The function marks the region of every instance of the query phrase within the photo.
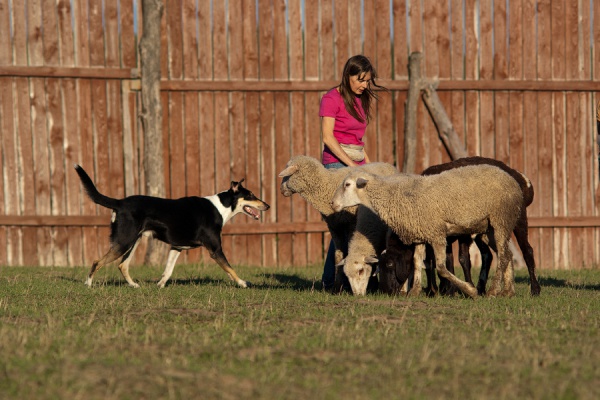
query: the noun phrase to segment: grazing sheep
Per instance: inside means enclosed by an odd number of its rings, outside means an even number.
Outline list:
[[[536,276],[535,267],[536,269],[533,249],[528,240],[528,221],[526,208],[532,203],[534,196],[534,190],[530,181],[526,176],[502,162],[494,159],[474,156],[461,158],[450,162],[432,166],[423,171],[421,175],[434,175],[450,169],[471,165],[481,165],[485,164],[495,166],[501,169],[510,175],[520,186],[523,196],[523,203],[520,214],[513,232],[524,258],[528,271],[530,279],[530,293],[535,296],[540,294],[541,288]],[[465,272],[465,276],[470,275],[470,261],[468,250],[472,241],[467,237],[462,236],[459,240],[459,260]],[[483,243],[476,241],[476,244],[482,254],[482,273],[486,273],[489,269],[491,262],[491,254],[488,248]],[[485,286],[487,277],[480,274],[480,278],[477,286],[481,293],[485,291]],[[453,271],[453,258],[449,257],[452,264]]]
[[[498,271],[495,275],[489,294],[496,295],[501,291],[501,278],[511,275],[512,257],[508,243],[523,204],[523,194],[515,180],[501,169],[487,164],[453,169],[436,175],[424,176],[404,174],[393,176],[379,176],[358,170],[351,171],[335,192],[331,205],[335,211],[360,204],[370,207],[406,244],[416,244],[415,252],[424,255],[426,243],[432,246],[436,262],[436,269],[439,275],[447,279],[461,291],[472,298],[478,297],[477,289],[454,275],[446,269],[445,262],[447,236],[485,234],[498,256]]]
[[[357,207],[351,207],[336,213],[331,206],[331,198],[334,192],[351,169],[367,171],[379,175],[389,175],[399,173],[393,165],[385,163],[369,163],[357,167],[334,169],[329,170],[324,167],[321,162],[312,157],[300,155],[291,158],[286,165],[286,168],[278,174],[282,179],[280,190],[283,195],[288,197],[295,193],[299,194],[320,213],[327,225],[336,248],[335,256],[336,272],[336,282],[334,290],[339,291],[341,287],[341,276],[339,264],[348,252],[348,244],[351,234],[355,231]]]
[[[374,266],[376,266],[378,258],[385,249],[386,243],[386,233],[388,229],[387,225],[371,210],[363,206],[358,206],[356,217],[356,227],[349,242],[347,256],[336,267],[343,267],[343,271],[349,281],[353,295],[365,295],[374,274]]]
[[[454,161],[430,167],[423,171],[421,175],[429,175],[438,174],[444,171],[469,165],[487,164],[497,166],[513,177],[522,190],[524,203],[516,226],[513,232],[522,252],[529,271],[532,295],[540,295],[540,286],[535,275],[535,263],[533,255],[533,250],[528,241],[528,225],[526,207],[532,203],[534,194],[533,187],[527,177],[498,160],[482,157],[465,157]],[[385,251],[380,258],[380,265],[386,265],[388,269],[395,270],[398,277],[405,277],[412,272],[413,267],[409,260],[412,255],[411,249],[400,241],[396,236],[395,240],[388,240]],[[473,241],[470,235],[449,237],[447,246],[446,267],[450,272],[454,272],[454,261],[451,245],[455,240],[459,240],[459,261],[463,269],[466,281],[471,283],[469,249]],[[483,241],[481,237],[477,236],[474,241],[480,251],[482,258],[482,266],[477,286],[478,294],[484,294],[488,276],[493,257],[488,246]],[[426,260],[427,267],[426,271],[428,280],[427,289],[428,296],[438,292],[434,270],[429,267],[431,260]],[[450,293],[449,284],[446,279],[440,278],[440,293]],[[383,280],[380,273],[380,285],[384,290],[393,284]],[[399,286],[405,281],[400,281],[394,285]],[[403,254],[410,251],[410,254]],[[427,258],[431,258],[428,254]]]

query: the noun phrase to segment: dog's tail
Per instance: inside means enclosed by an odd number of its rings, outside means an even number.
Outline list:
[[[118,204],[118,200],[104,195],[99,192],[95,186],[91,179],[82,167],[75,163],[74,167],[80,179],[87,194],[95,203],[107,208],[112,209],[117,209]]]

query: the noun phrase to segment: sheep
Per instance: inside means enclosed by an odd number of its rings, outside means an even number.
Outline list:
[[[363,206],[359,206],[356,215],[356,226],[348,244],[348,250],[347,255],[336,267],[343,267],[343,271],[349,281],[353,295],[365,295],[375,273],[374,267],[377,263],[378,258],[384,250],[386,245],[386,233],[388,229],[387,225],[371,210]]]
[[[523,195],[523,203],[520,214],[513,232],[516,240],[523,255],[528,271],[530,279],[530,294],[536,296],[540,294],[541,288],[536,276],[535,267],[536,269],[533,249],[528,240],[528,221],[526,208],[533,202],[534,194],[534,190],[533,186],[528,178],[520,172],[510,167],[501,161],[489,158],[474,156],[461,158],[450,162],[432,166],[423,171],[421,175],[431,175],[438,174],[449,169],[457,168],[470,165],[480,165],[484,164],[496,166],[510,175],[519,185]],[[468,253],[471,242],[470,240],[462,241],[459,238],[459,259],[465,273],[470,275],[470,261]],[[488,248],[483,243],[475,241],[482,255],[482,272],[486,273],[489,269],[491,262],[491,255]],[[480,275],[478,286],[479,290],[485,292],[485,279]],[[453,261],[452,256],[449,260]]]
[[[341,288],[341,273],[339,265],[348,252],[348,244],[351,234],[355,231],[357,207],[351,207],[336,213],[331,207],[331,196],[350,170],[354,169],[367,171],[379,175],[388,175],[400,173],[393,165],[381,162],[364,164],[358,167],[334,169],[326,169],[321,162],[312,157],[299,155],[291,158],[286,165],[286,168],[278,174],[282,179],[280,191],[284,196],[288,197],[295,193],[299,194],[321,214],[328,227],[336,249],[335,255],[336,275],[334,290],[338,292]]]
[[[533,201],[534,191],[529,179],[518,171],[497,160],[483,157],[466,157],[450,162],[430,167],[423,171],[421,175],[429,175],[438,174],[444,171],[469,165],[487,164],[499,167],[513,177],[520,187],[523,194],[523,205],[513,233],[522,252],[529,272],[531,287],[531,295],[536,296],[540,294],[540,286],[536,277],[533,250],[528,240],[528,225],[526,209]],[[405,245],[398,240],[391,243],[387,240],[386,251],[380,256],[380,265],[385,265],[389,269],[394,269],[399,276],[404,276],[410,273],[413,267],[406,262],[408,256],[402,253],[408,251]],[[450,272],[454,271],[453,264],[454,262],[451,245],[453,241],[459,239],[459,260],[465,275],[465,281],[472,283],[470,276],[470,267],[469,248],[473,240],[470,235],[461,236],[448,238],[446,265]],[[488,275],[492,260],[492,255],[488,247],[483,241],[481,237],[475,237],[475,243],[482,254],[482,267],[477,286],[478,294],[484,294]],[[431,294],[437,293],[437,286],[435,282],[435,274],[432,269],[426,269],[428,279],[427,292]],[[443,285],[448,283],[445,279],[441,279],[440,292],[444,292]],[[383,283],[384,287],[389,286],[389,283]],[[380,276],[380,287],[382,281]]]
[[[523,195],[517,182],[503,170],[491,165],[477,165],[453,169],[436,175],[425,176],[406,174],[391,176],[379,176],[358,170],[350,171],[336,191],[332,200],[332,208],[336,211],[361,204],[373,210],[398,236],[406,244],[415,244],[415,258],[424,256],[426,243],[432,246],[436,262],[436,269],[439,275],[447,279],[466,295],[476,299],[478,292],[474,286],[458,278],[445,267],[445,255],[448,236],[485,234],[498,256],[498,269],[489,292],[490,297],[501,292],[501,278],[509,285],[512,276],[512,255],[508,246],[510,235],[516,224],[523,202]]]

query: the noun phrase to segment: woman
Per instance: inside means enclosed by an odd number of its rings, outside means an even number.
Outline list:
[[[323,145],[322,162],[326,168],[337,168],[360,165],[370,162],[367,154],[364,150],[363,138],[368,124],[372,116],[371,111],[373,101],[378,98],[372,87],[386,89],[376,84],[376,72],[368,58],[362,55],[356,55],[348,59],[344,67],[340,84],[327,92],[321,99],[319,115],[321,119],[321,129]],[[332,290],[335,280],[335,247],[331,241],[324,267],[322,282],[325,290]]]

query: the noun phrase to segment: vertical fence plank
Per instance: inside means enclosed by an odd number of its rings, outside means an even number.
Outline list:
[[[199,92],[199,114],[200,124],[199,141],[201,145],[200,150],[200,192],[202,196],[212,195],[216,193],[215,150],[215,133],[214,126],[215,120],[214,93],[210,92]],[[202,79],[213,79],[213,36],[211,8],[210,2],[198,2],[198,43],[199,47],[198,54],[198,76]],[[200,252],[200,261],[207,263],[213,263],[206,250],[202,249]]]
[[[244,123],[245,114],[244,105],[244,94],[239,92],[234,92],[230,94],[230,126],[231,148],[232,153],[231,166],[232,179],[238,181],[247,176],[246,167],[246,158],[247,152],[246,147],[247,137],[245,136]],[[243,31],[242,10],[238,7],[229,7],[228,11],[229,31],[229,43],[230,49],[243,49]],[[243,51],[235,51],[230,51],[229,58],[229,79],[238,81],[243,79],[243,64],[244,56]],[[247,247],[247,237],[244,235],[238,235],[233,237],[233,247],[234,251],[231,256],[232,260],[235,264],[247,263],[248,250]],[[245,216],[240,216],[233,222],[237,224],[246,224],[254,222]],[[248,183],[243,184],[248,187]]]
[[[0,136],[1,140],[0,149],[1,153],[0,158],[1,163],[0,174],[0,212],[9,215],[18,215],[17,201],[16,168],[16,147],[15,118],[16,112],[14,108],[15,100],[13,93],[14,79],[10,78],[0,78],[0,96],[3,100],[0,104]],[[10,22],[13,18],[10,7],[0,7],[0,65],[13,65],[12,39]],[[16,229],[9,227],[0,227],[0,261],[0,265],[13,265],[18,263],[16,244],[19,242]]]
[[[347,14],[348,56],[346,59],[354,55],[360,54],[364,54],[366,49],[363,50],[363,36],[368,37],[375,27],[373,24],[368,24],[366,20],[363,25],[362,19],[369,16],[376,7],[366,4],[364,8],[366,10],[363,15],[363,9],[361,6],[361,0],[347,0],[346,6],[342,9],[342,13]],[[369,48],[374,50],[374,47]]]
[[[313,133],[306,130],[305,120],[306,112],[304,105],[305,99],[305,93],[299,92],[290,94],[290,121],[289,130],[291,145],[290,154],[286,157],[281,157],[275,172],[280,172],[291,155],[307,154],[307,137]],[[289,22],[290,80],[299,81],[303,79],[303,54],[301,14],[302,1],[298,0],[291,0],[289,4]],[[305,266],[307,262],[307,245],[308,233],[298,233],[291,236],[292,266]],[[291,196],[290,221],[303,222],[307,220],[307,203],[299,196]],[[280,184],[280,178],[277,178],[277,183]],[[278,194],[278,199],[284,197]]]
[[[348,32],[349,26],[348,5],[347,0],[333,0],[334,6],[334,16],[335,20],[334,29],[334,75],[337,81],[341,78],[343,68],[346,62],[351,55],[349,51],[350,43],[349,45],[350,40]]]
[[[334,64],[334,38],[333,25],[334,19],[332,1],[323,0],[320,4],[320,19],[319,23],[320,41],[320,78],[323,80],[333,80],[337,79],[338,75],[336,71],[336,64]]]
[[[450,25],[451,39],[449,44],[450,70],[450,78],[454,80],[461,80],[465,78],[464,63],[465,56],[463,48],[463,42],[466,38],[466,33],[463,26],[465,16],[463,10],[463,0],[452,0],[450,12]],[[461,139],[464,144],[467,154],[470,154],[467,147],[466,136],[466,97],[464,92],[452,92],[450,95],[451,112],[450,116],[457,134]]]
[[[555,162],[553,179],[555,200],[554,207],[554,216],[567,216],[567,201],[566,148],[564,127],[567,122],[566,107],[566,95],[562,93],[552,93],[553,105],[553,133],[554,155]],[[564,0],[550,1],[551,9],[551,54],[552,66],[551,77],[555,79],[566,79],[566,60],[565,56],[566,46],[566,12]],[[556,262],[555,266],[559,268],[565,268],[570,254],[569,242],[570,238],[568,230],[563,228],[555,228],[555,236]]]
[[[244,132],[247,143],[246,171],[248,187],[260,198],[262,198],[260,153],[261,145],[259,118],[259,98],[257,92],[247,92],[244,98],[245,121]],[[242,10],[243,29],[242,33],[243,65],[243,80],[257,80],[259,76],[259,71],[257,38],[256,1],[244,0]],[[262,235],[248,235],[246,240],[247,246],[247,265],[262,265]],[[263,213],[261,220],[265,218]]]
[[[215,193],[226,190],[230,187],[231,177],[230,159],[231,159],[230,145],[231,139],[230,135],[229,116],[229,95],[225,92],[217,92],[215,95],[215,151],[215,182],[216,184]],[[214,79],[221,81],[228,79],[228,55],[227,50],[226,11],[224,2],[217,2],[213,4],[213,12],[214,30],[213,35]],[[224,236],[222,239],[223,250],[226,255],[232,254],[233,246],[233,241],[231,236]]]
[[[583,163],[581,144],[585,139],[582,134],[582,123],[580,119],[581,107],[579,93],[566,92],[566,126],[562,133],[566,147],[566,174],[565,179],[567,207],[567,216],[582,216],[583,184],[580,167]],[[565,22],[566,40],[565,46],[566,72],[566,79],[576,79],[581,78],[581,71],[582,63],[580,51],[579,35],[580,31],[578,6],[578,2],[566,2]],[[585,237],[584,228],[574,228],[569,231],[569,254],[570,265],[564,267],[580,269],[584,262],[584,243]]]
[[[65,141],[64,134],[65,130],[62,117],[65,111],[62,107],[63,103],[61,95],[61,80],[54,78],[47,78],[45,88],[45,96],[47,120],[48,142],[44,145],[48,147],[49,155],[49,166],[50,186],[49,191],[51,210],[51,215],[66,215],[65,167],[64,162],[65,155],[63,150]],[[42,24],[44,28],[43,55],[45,65],[60,65],[59,55],[58,18],[55,2],[44,0],[42,4]],[[51,241],[50,253],[48,259],[49,265],[67,265],[67,245],[68,241],[67,228],[63,227],[55,227],[50,229]]]
[[[531,181],[534,188],[534,200],[527,210],[529,216],[539,215],[540,203],[539,195],[540,184],[539,171],[543,168],[538,164],[539,156],[538,152],[541,147],[538,143],[538,120],[542,123],[542,118],[538,118],[542,104],[541,99],[546,98],[545,103],[549,106],[550,102],[549,93],[525,92],[523,96],[523,167],[522,171]],[[544,26],[544,21],[550,23],[550,18],[542,18],[542,12],[538,14],[536,0],[524,0],[522,18],[523,23],[522,27],[523,47],[522,73],[524,78],[530,80],[536,80],[540,71],[536,68],[525,68],[528,66],[537,65],[537,38],[550,33],[543,31],[548,28]],[[552,247],[543,250],[542,246],[551,246],[551,237],[548,243],[540,242],[540,228],[529,228],[529,242],[534,250],[536,266],[540,265],[542,252],[551,262],[553,252]],[[551,109],[543,118],[546,122],[550,121]],[[546,235],[552,235],[552,230],[546,229]],[[552,179],[551,172],[547,179]],[[544,186],[551,187],[551,183]],[[536,17],[540,18],[537,24]]]
[[[277,222],[277,188],[269,180],[273,179],[275,171],[275,138],[274,113],[275,107],[274,94],[270,92],[260,92],[260,115],[261,155],[261,163],[263,167],[261,171],[262,199],[272,206],[271,210],[267,213],[265,221],[272,222]],[[259,0],[258,4],[259,24],[259,40],[260,58],[259,63],[260,79],[268,81],[274,79],[274,42],[273,38],[274,24],[273,10],[269,1]],[[272,266],[277,264],[277,237],[273,234],[263,235],[263,265]]]
[[[276,206],[277,221],[291,222],[291,198],[284,198],[279,192],[277,182],[277,174],[285,165],[291,154],[290,107],[290,94],[283,92],[276,92],[275,97],[274,133],[272,141],[276,150],[272,156],[272,162],[268,163],[272,165],[272,169],[266,171],[266,191],[272,193]],[[274,35],[273,46],[275,66],[274,75],[274,80],[288,80],[288,53],[285,13],[285,1],[280,0],[275,2],[273,9],[273,31]],[[292,234],[278,234],[276,238],[277,242],[277,265],[290,266],[293,262]]]
[[[407,21],[406,19],[407,7],[405,0],[393,0],[392,8],[393,16],[393,30],[394,34],[393,45],[393,70],[394,72],[393,79],[400,80],[408,78],[408,72],[407,68],[408,62]],[[404,121],[405,113],[406,91],[394,91],[394,112],[396,116],[396,124],[395,128],[396,134],[395,159],[395,165],[400,168],[404,161]]]
[[[305,3],[304,11],[305,13],[305,26],[304,33],[305,53],[304,68],[306,80],[315,80],[319,79],[320,66],[320,56],[322,53],[322,45],[319,44],[322,37],[319,32],[319,17],[322,7],[318,4],[314,5]],[[321,95],[319,92],[305,92],[306,147],[306,154],[315,158],[320,159],[321,155],[321,149],[320,120],[318,112]],[[307,263],[311,264],[323,262],[323,235],[319,233],[311,233],[307,235]],[[307,221],[320,221],[322,216],[312,207],[307,205]]]
[[[76,103],[77,93],[77,84],[75,79],[63,79],[60,83],[62,95],[61,101],[64,105],[63,113],[60,117],[64,128],[64,159],[56,161],[64,164],[66,215],[75,215],[80,214],[79,181],[73,169],[73,164],[79,161],[77,158],[80,153],[79,138],[77,131],[77,107]],[[60,64],[70,66],[75,64],[75,31],[72,22],[74,10],[71,9],[70,4],[65,4],[58,8],[58,24],[60,55],[61,57]],[[66,265],[73,266],[83,265],[83,246],[82,229],[78,227],[66,227],[67,244],[65,249],[67,256]]]
[[[372,110],[373,120],[369,125],[368,133],[365,139],[368,143],[366,149],[371,160],[385,162],[392,164],[394,163],[394,138],[395,134],[393,120],[393,98],[391,92],[381,91],[378,93],[379,99],[374,105]],[[376,39],[372,59],[379,79],[383,78],[387,80],[391,79],[393,75],[391,54],[391,32],[389,23],[375,23]],[[373,9],[375,9],[375,21],[389,20],[390,13],[391,13],[389,1],[381,0],[374,4]],[[375,138],[377,142],[375,146]]]
[[[33,188],[33,179],[32,174],[22,174],[26,167],[31,167],[31,151],[32,143],[30,122],[31,118],[31,108],[29,102],[29,80],[25,78],[15,78],[14,100],[15,106],[14,111],[16,115],[14,135],[16,167],[14,173],[12,185],[15,189],[16,210],[19,215],[36,212],[29,201],[27,207],[22,200],[26,194],[25,187]],[[30,265],[37,262],[36,246],[37,234],[33,228],[13,228],[8,237],[14,244],[15,257],[21,265]],[[28,65],[27,43],[28,39],[26,24],[26,13],[13,11],[14,38],[13,43],[14,60],[16,65]]]

